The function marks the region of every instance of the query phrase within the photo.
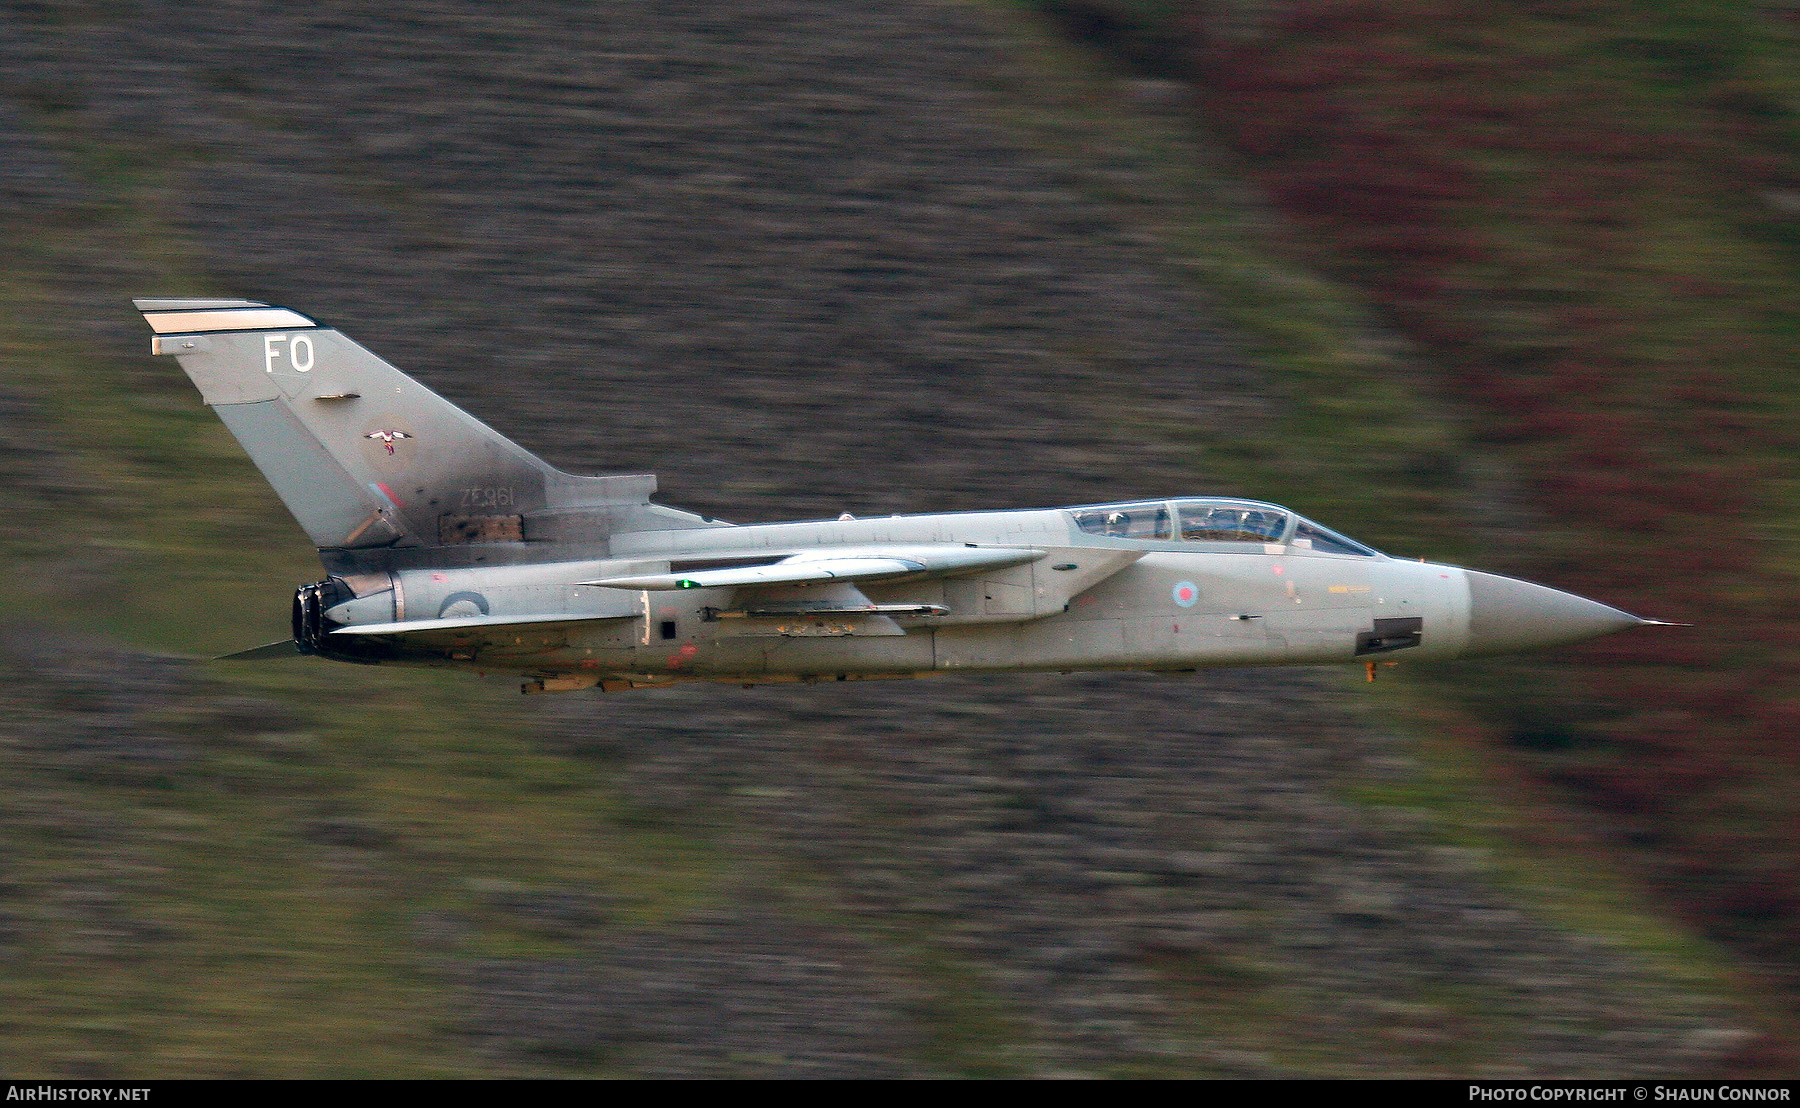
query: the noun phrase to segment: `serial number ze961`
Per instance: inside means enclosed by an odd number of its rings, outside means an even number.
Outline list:
[[[465,488],[461,490],[461,499],[458,505],[462,510],[508,508],[513,507],[516,501],[514,487],[487,487],[485,488]]]

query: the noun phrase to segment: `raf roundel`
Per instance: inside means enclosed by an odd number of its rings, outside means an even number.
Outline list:
[[[1189,581],[1180,581],[1172,589],[1174,602],[1180,607],[1189,608],[1195,605],[1199,597],[1199,593],[1195,584]]]

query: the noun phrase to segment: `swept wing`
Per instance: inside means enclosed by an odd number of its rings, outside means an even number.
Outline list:
[[[794,553],[773,564],[604,578],[580,583],[589,586],[652,591],[706,588],[748,588],[806,584],[825,581],[895,582],[974,573],[1020,565],[1042,558],[1047,551],[1035,548],[1007,547],[976,547],[946,544],[818,548]]]

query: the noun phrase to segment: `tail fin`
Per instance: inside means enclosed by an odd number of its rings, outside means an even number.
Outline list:
[[[648,504],[655,477],[579,477],[558,471],[330,327],[289,309],[246,300],[202,299],[140,299],[133,302],[153,329],[152,354],[173,354],[321,552],[527,541],[598,541],[614,530],[705,525],[700,517]],[[634,505],[660,520],[627,523]],[[539,535],[527,535],[533,516],[546,522]]]

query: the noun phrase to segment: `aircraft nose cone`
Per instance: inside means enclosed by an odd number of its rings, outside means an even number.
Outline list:
[[[1471,570],[1467,571],[1470,599],[1468,654],[1492,654],[1578,642],[1651,622],[1598,602],[1530,582]]]

